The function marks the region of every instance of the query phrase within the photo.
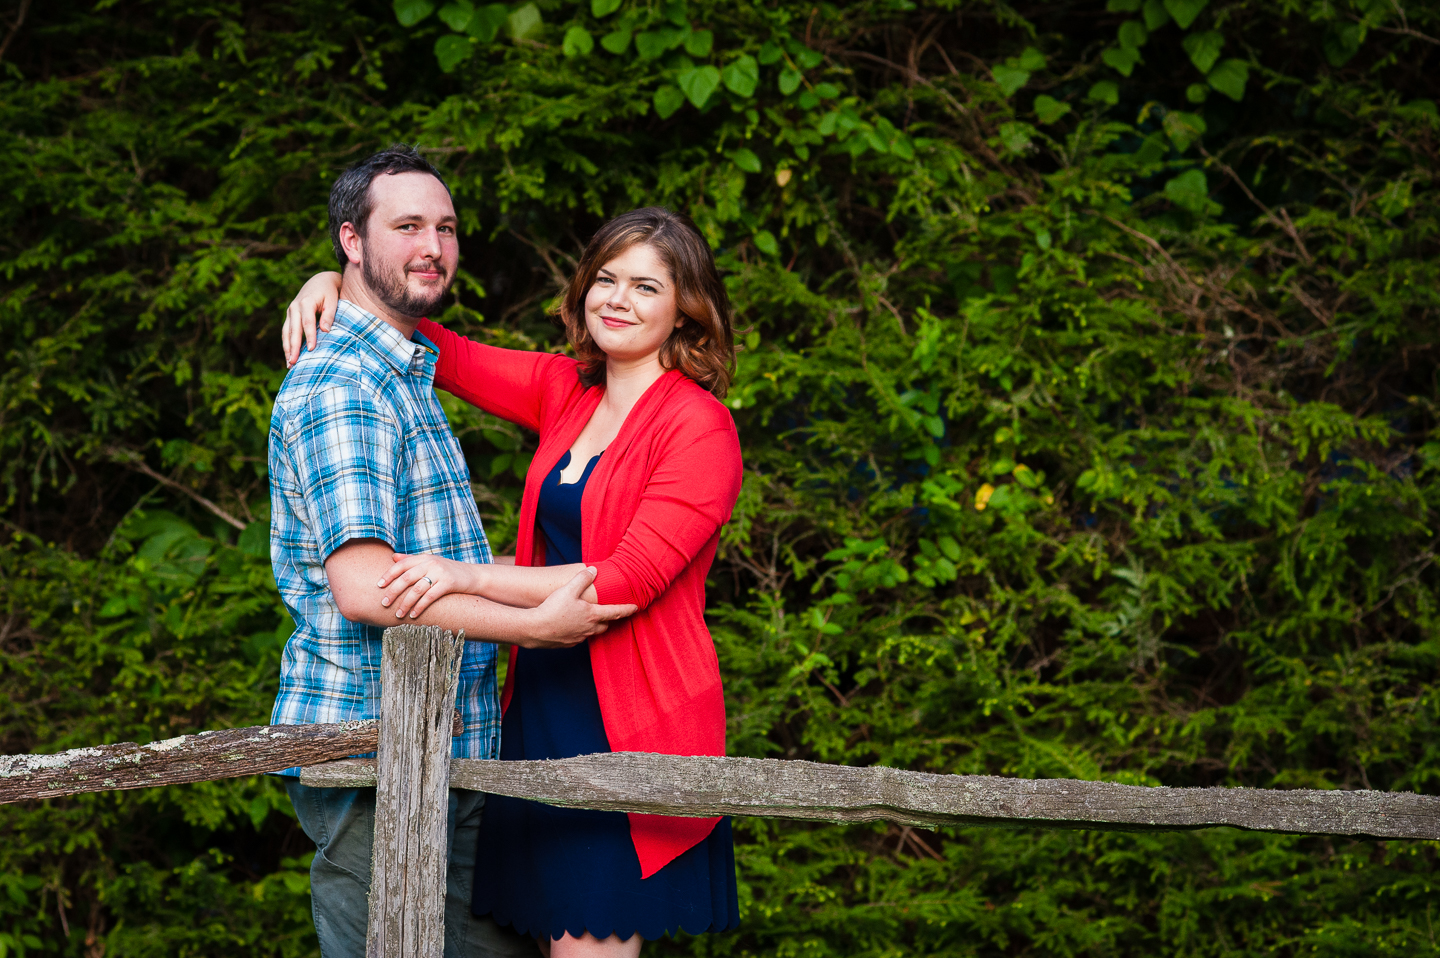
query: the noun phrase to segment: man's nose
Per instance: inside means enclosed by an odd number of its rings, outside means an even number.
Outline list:
[[[438,228],[431,228],[423,231],[421,238],[421,251],[423,255],[435,260],[439,260],[444,252]]]

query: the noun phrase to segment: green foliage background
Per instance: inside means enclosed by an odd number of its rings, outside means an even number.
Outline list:
[[[463,273],[445,322],[500,345],[561,348],[544,310],[591,230],[614,212],[657,202],[690,212],[715,245],[745,329],[733,407],[747,458],[746,488],[713,574],[710,612],[729,691],[732,753],[956,772],[1183,785],[1440,790],[1435,513],[1440,497],[1437,403],[1437,8],[1410,0],[768,1],[537,0],[526,4],[117,1],[10,3],[2,9],[0,237],[0,480],[3,484],[0,752],[45,751],[266,721],[288,624],[268,573],[264,452],[281,307],[304,276],[329,264],[324,205],[331,175],[395,139],[421,143],[449,173],[463,221]],[[737,933],[649,945],[655,955],[1411,955],[1437,952],[1436,843],[1375,843],[1210,831],[1167,835],[745,823],[738,827],[744,925]],[[273,781],[240,780],[0,808],[0,955],[312,955],[304,839]],[[516,503],[533,438],[448,400],[494,540],[513,541]]]

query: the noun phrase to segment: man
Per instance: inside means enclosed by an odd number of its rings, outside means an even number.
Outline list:
[[[381,635],[397,619],[376,584],[396,553],[435,553],[466,562],[492,561],[463,458],[432,389],[437,349],[415,330],[419,319],[435,310],[448,289],[458,264],[457,221],[448,189],[437,171],[413,149],[396,147],[369,157],[339,176],[330,194],[330,232],[342,273],[341,299],[331,334],[291,370],[276,396],[269,441],[272,506],[272,560],[277,583],[297,628],[285,647],[274,725],[378,718]],[[365,950],[375,789],[319,789],[302,786],[291,768],[285,783],[302,827],[318,847],[311,871],[313,910],[323,958],[362,958]],[[606,622],[634,613],[634,606],[598,606],[580,599],[594,574],[588,569],[536,609],[517,609],[461,594],[443,596],[413,622],[464,631],[468,637],[539,648],[569,646],[603,630]],[[450,850],[445,921],[447,957],[534,955],[534,943],[470,913],[474,858],[484,794],[450,790]],[[475,640],[464,649],[457,702],[465,730],[453,740],[454,757],[493,758],[498,756],[499,715],[493,643]]]

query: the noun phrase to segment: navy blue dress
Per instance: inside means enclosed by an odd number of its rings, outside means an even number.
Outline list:
[[[625,813],[558,808],[518,799],[488,795],[480,832],[473,910],[530,937],[559,939],[566,931],[577,937],[586,931],[600,939],[615,935],[627,940],[635,933],[652,940],[681,929],[691,934],[735,928],[739,920],[730,819],[722,818],[707,838],[643,881]],[[560,650],[518,650],[512,695],[502,723],[501,760],[557,759],[611,751],[605,735],[587,643]],[[560,472],[571,462],[568,451],[542,483],[538,512],[548,565],[579,563],[581,559],[581,496],[600,456],[589,461],[579,482],[560,485]]]

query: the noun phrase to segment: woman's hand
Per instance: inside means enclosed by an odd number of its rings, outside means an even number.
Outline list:
[[[483,566],[466,563],[428,554],[412,555],[397,553],[393,555],[393,565],[376,584],[383,590],[382,606],[393,607],[397,618],[415,618],[437,599],[449,593],[479,594]]]
[[[321,272],[309,279],[286,308],[286,317],[282,332],[282,343],[287,367],[293,367],[300,357],[302,342],[312,351],[317,343],[317,315],[319,332],[329,332],[332,326],[341,288],[341,274],[337,272]]]

